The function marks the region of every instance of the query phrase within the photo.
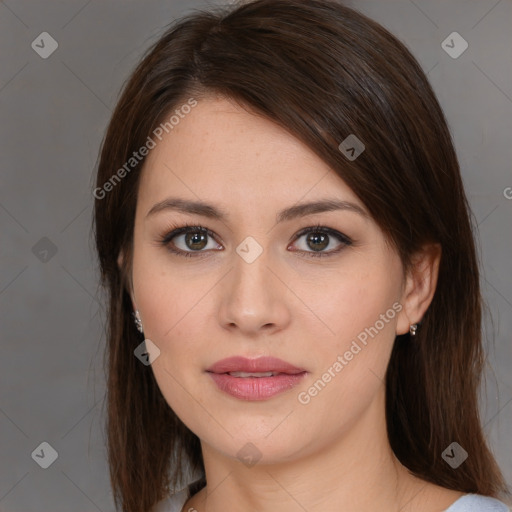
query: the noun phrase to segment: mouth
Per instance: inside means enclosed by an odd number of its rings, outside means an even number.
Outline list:
[[[269,357],[263,357],[252,359],[241,357],[233,357],[219,361],[206,370],[219,389],[223,392],[238,399],[252,401],[259,401],[268,399],[294,387],[307,375],[307,371],[277,358]]]
[[[234,377],[247,378],[253,377],[257,378],[268,377],[272,377],[281,373],[279,372],[271,372],[273,371],[265,372],[253,373],[240,371],[237,371],[233,372],[228,372],[227,374]]]

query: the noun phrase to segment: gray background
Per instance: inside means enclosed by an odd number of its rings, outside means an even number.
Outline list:
[[[0,131],[0,265],[0,328],[2,355],[0,359],[0,511],[114,511],[105,456],[102,401],[105,391],[102,358],[104,340],[97,269],[90,232],[93,199],[92,181],[99,145],[120,87],[144,50],[161,34],[165,23],[207,2],[162,1],[8,0],[0,3]],[[511,0],[440,0],[356,1],[349,3],[387,27],[407,44],[429,75],[452,129],[479,235],[483,288],[489,307],[485,333],[496,342],[487,346],[490,364],[482,409],[486,433],[509,484],[512,480],[512,402],[511,342],[512,322],[511,217],[512,200],[511,151],[512,115]],[[47,469],[40,468],[30,455],[45,440],[58,452],[58,459]],[[60,44],[50,58],[42,59],[30,45],[45,30]],[[467,50],[455,60],[440,45],[455,30],[470,44]]]

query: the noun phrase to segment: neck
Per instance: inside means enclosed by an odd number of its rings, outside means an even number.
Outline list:
[[[224,456],[210,446],[203,444],[203,455],[208,486],[190,500],[184,510],[189,510],[190,504],[199,511],[218,512],[228,510],[274,512],[277,506],[280,512],[296,512],[301,509],[310,512],[341,509],[360,512],[376,509],[384,512],[400,510],[406,512],[413,501],[412,497],[417,494],[425,483],[409,474],[394,456],[387,438],[384,409],[384,385],[368,409],[348,428],[338,436],[334,442],[326,443],[323,448],[312,453],[283,462],[246,466],[239,461]],[[410,509],[420,510],[421,506]]]

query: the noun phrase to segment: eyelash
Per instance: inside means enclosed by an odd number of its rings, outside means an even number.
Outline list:
[[[202,257],[206,251],[184,251],[180,249],[173,248],[171,244],[172,239],[179,235],[194,232],[206,234],[216,241],[214,233],[208,229],[201,226],[186,223],[181,225],[173,225],[168,228],[169,231],[158,239],[159,244],[167,248],[170,252],[179,256],[190,257]],[[302,253],[307,255],[306,257],[320,258],[332,256],[340,252],[344,247],[352,245],[353,241],[345,235],[337,231],[319,224],[318,225],[305,228],[299,231],[295,236],[291,243],[296,242],[299,238],[312,232],[325,234],[336,238],[342,245],[337,249],[332,250],[328,252],[317,252],[296,250],[292,252]]]

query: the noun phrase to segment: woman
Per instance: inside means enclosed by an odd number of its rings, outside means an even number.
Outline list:
[[[94,194],[96,239],[103,281],[109,293],[108,364],[108,448],[114,497],[124,511],[268,511],[278,506],[281,511],[505,511],[506,484],[483,436],[476,397],[484,359],[480,336],[481,303],[474,243],[457,159],[443,113],[421,68],[405,47],[378,24],[351,9],[327,0],[258,0],[226,11],[197,13],[178,22],[150,50],[126,84],[104,139]]]

